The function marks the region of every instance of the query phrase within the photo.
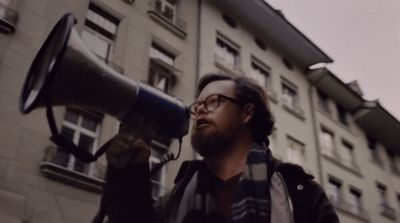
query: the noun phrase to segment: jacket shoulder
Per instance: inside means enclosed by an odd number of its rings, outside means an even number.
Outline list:
[[[295,222],[330,223],[338,223],[339,221],[334,209],[321,186],[315,181],[313,176],[306,173],[302,167],[298,165],[289,163],[282,163],[277,167],[277,171],[281,174],[284,179],[291,199],[293,203]]]

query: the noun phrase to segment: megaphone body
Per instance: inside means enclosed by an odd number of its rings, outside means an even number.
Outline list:
[[[36,56],[30,68],[24,84],[20,101],[20,109],[22,113],[29,113],[35,108],[53,105],[77,106],[90,109],[111,115],[121,121],[128,121],[134,116],[139,116],[154,123],[158,126],[158,133],[173,138],[181,138],[188,133],[190,115],[187,107],[179,100],[145,84],[134,81],[115,71],[109,67],[89,50],[83,43],[74,27],[76,20],[71,14],[65,14],[57,23]]]

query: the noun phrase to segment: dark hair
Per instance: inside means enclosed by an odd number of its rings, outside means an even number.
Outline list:
[[[272,134],[274,124],[275,120],[270,110],[266,95],[264,89],[259,85],[250,79],[245,77],[232,77],[227,75],[211,73],[205,75],[201,78],[197,87],[196,97],[198,96],[205,87],[205,86],[214,81],[229,80],[233,81],[235,84],[235,96],[240,103],[244,105],[250,103],[254,104],[254,113],[252,118],[249,123],[249,127],[254,141],[257,143],[264,143],[269,144],[268,136]]]

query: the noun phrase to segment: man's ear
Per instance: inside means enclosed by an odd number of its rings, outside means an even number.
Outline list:
[[[246,104],[243,108],[243,112],[244,111],[242,118],[243,116],[243,123],[245,124],[249,123],[254,115],[254,108],[255,108],[254,104],[250,103]]]

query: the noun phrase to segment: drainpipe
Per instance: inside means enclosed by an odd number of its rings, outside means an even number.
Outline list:
[[[202,5],[202,0],[198,0],[198,6],[197,25],[197,34],[196,53],[196,62],[195,81],[194,86],[197,86],[200,76],[200,60],[201,52],[200,54],[201,44],[201,23]]]
[[[195,90],[199,81],[200,75],[200,61],[201,51],[200,53],[201,45],[201,23],[202,5],[202,0],[198,0],[198,5],[197,24],[197,33],[196,52],[196,68],[194,82]],[[195,92],[193,92],[193,101],[196,100],[195,96]],[[196,153],[193,153],[193,159],[196,159]]]
[[[322,156],[321,158],[320,143],[318,133],[318,124],[316,120],[315,106],[313,96],[313,87],[321,78],[316,81],[317,82],[311,83],[310,82],[311,85],[309,87],[309,96],[311,111],[311,117],[313,125],[313,130],[316,148],[317,154],[317,162],[318,172],[320,180],[320,183],[323,188],[325,188],[324,185],[324,180],[322,168],[322,160],[321,162]]]

